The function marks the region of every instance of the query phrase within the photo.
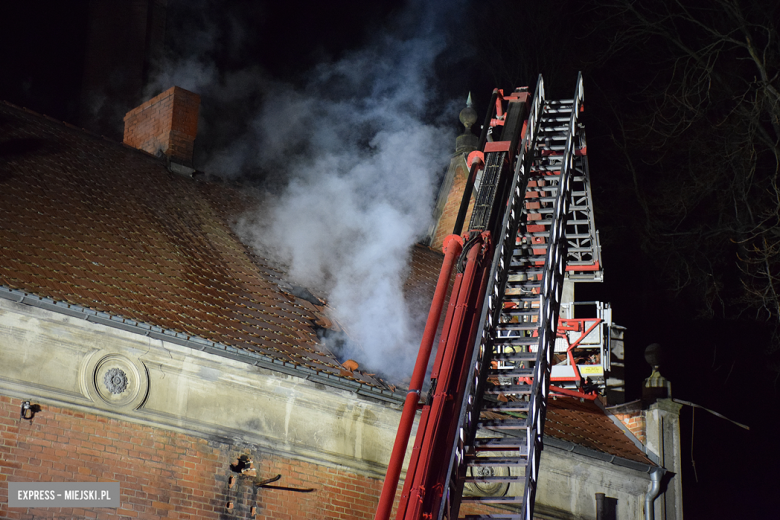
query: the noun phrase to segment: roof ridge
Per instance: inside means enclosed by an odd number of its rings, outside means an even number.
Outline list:
[[[0,99],[0,103],[4,104],[11,108],[25,112],[33,116],[48,120],[49,122],[61,125],[71,130],[79,132],[96,139],[102,140],[114,145],[121,146],[126,149],[138,152],[164,165],[166,162],[164,157],[160,157],[111,138],[93,131],[59,119],[23,106],[17,105],[9,101]]]

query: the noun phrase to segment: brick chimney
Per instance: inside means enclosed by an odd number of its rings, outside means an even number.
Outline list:
[[[128,112],[124,118],[124,143],[158,156],[165,155],[169,158],[171,164],[191,168],[193,160],[193,147],[197,132],[198,116],[200,99],[198,95],[175,86]]]

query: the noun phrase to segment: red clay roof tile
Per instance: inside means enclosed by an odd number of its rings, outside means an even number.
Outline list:
[[[580,446],[648,465],[652,463],[647,457],[634,443],[595,402],[566,397],[549,399],[544,430],[545,435],[576,444]]]

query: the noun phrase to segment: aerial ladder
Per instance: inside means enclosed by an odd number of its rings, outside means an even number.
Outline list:
[[[591,301],[592,316],[578,317],[573,302],[562,303],[565,281],[602,281],[600,249],[593,219],[585,136],[582,121],[584,94],[580,74],[572,100],[547,100],[541,75],[532,96],[525,87],[508,94],[495,89],[483,125],[478,150],[468,155],[469,177],[454,232],[444,242],[445,255],[375,519],[389,519],[416,411],[422,410],[398,510],[396,520],[456,519],[462,503],[473,502],[498,507],[501,513],[465,515],[470,520],[494,518],[532,520],[549,392],[593,399],[594,381],[608,371],[610,314],[608,305]],[[453,267],[456,273],[425,400],[420,402],[426,372]],[[461,234],[476,178],[480,180],[467,232]],[[479,493],[488,486],[499,493]]]

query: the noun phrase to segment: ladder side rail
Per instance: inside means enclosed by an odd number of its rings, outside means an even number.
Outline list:
[[[533,158],[533,148],[536,140],[544,97],[544,88],[543,77],[539,75],[526,127],[526,132],[517,156],[509,197],[502,223],[500,237],[496,237],[496,244],[488,283],[485,292],[478,330],[468,374],[466,392],[462,404],[458,421],[459,427],[449,461],[447,495],[441,504],[438,519],[444,518],[445,510],[456,517],[460,504],[460,495],[462,491],[462,482],[457,482],[458,478],[465,471],[464,460],[465,454],[471,447],[475,438],[481,405],[481,399],[492,352],[492,343],[495,327],[501,310],[504,288],[521,217],[527,176],[529,169],[528,161]]]
[[[574,160],[573,184],[570,217],[570,222],[567,226],[567,239],[569,243],[569,254],[570,264],[569,271],[575,270],[577,265],[593,264],[594,260],[593,252],[594,236],[593,219],[589,218],[592,211],[588,179],[587,175],[581,165],[578,156]]]
[[[593,262],[597,268],[598,276],[596,281],[601,281],[603,276],[601,275],[602,267],[601,249],[598,232],[595,225],[595,217],[593,207],[593,202],[589,169],[589,163],[586,155],[582,155],[576,159],[581,165],[586,183],[587,198],[589,209],[588,213],[589,227],[592,231]],[[581,129],[582,138],[582,142],[585,143],[585,134],[584,129]]]
[[[578,201],[572,204],[572,209],[569,217],[583,224],[576,224],[575,227],[584,226],[587,230],[588,238],[570,240],[569,266],[568,270],[575,280],[586,281],[603,281],[601,250],[598,233],[595,224],[591,183],[587,155],[587,147],[586,134],[580,122],[577,129],[579,153],[574,153],[574,167],[579,185],[575,191],[581,194]],[[580,73],[578,77],[578,89],[582,92],[582,78]],[[574,250],[579,252],[572,252],[571,248],[578,248]],[[581,110],[581,102],[577,111]],[[580,199],[584,204],[579,203]]]
[[[525,477],[525,490],[523,498],[523,517],[527,520],[533,520],[534,505],[539,473],[539,469],[550,382],[552,354],[557,331],[558,317],[568,254],[565,233],[571,197],[572,173],[574,158],[574,147],[580,106],[583,100],[582,77],[579,73],[572,109],[557,196],[555,203],[548,246],[544,264],[540,298],[541,302],[541,321],[539,331],[539,339],[530,400],[527,434],[528,464]]]
[[[591,221],[588,217],[590,207],[589,200],[588,184],[584,173],[577,176],[580,179],[574,179],[575,187],[572,192],[572,199],[570,219],[572,223],[567,226],[567,239],[569,243],[569,255],[570,261],[578,262],[584,262],[593,261],[592,254],[593,241]],[[588,209],[580,209],[584,207]]]

